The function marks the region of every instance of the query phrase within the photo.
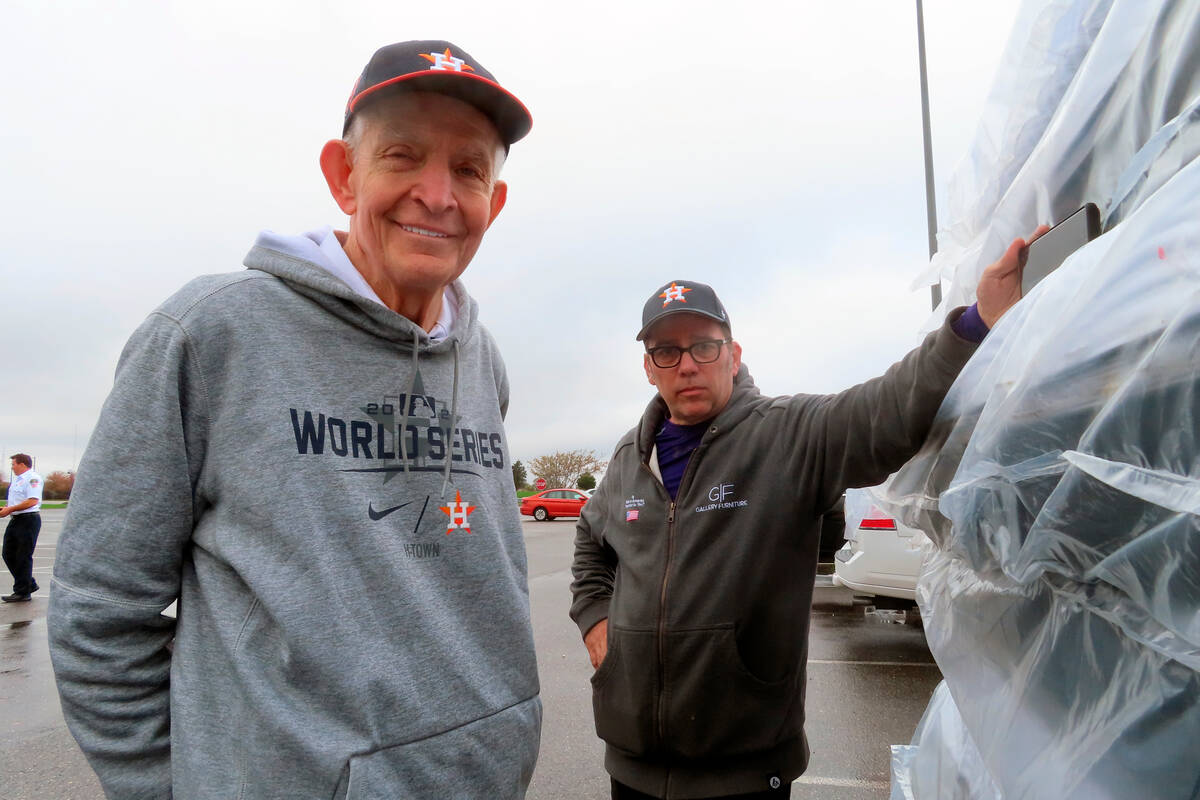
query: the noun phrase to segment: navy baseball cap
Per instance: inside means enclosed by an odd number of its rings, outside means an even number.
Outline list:
[[[688,312],[706,316],[730,328],[728,314],[713,289],[708,285],[692,281],[676,280],[662,286],[645,302],[642,314],[642,326],[636,337],[636,341],[642,341],[651,325],[664,317],[677,313]]]
[[[465,51],[450,42],[439,40],[421,40],[401,42],[385,46],[375,52],[354,85],[345,110],[343,133],[348,129],[354,113],[387,92],[381,91],[393,87],[440,93],[455,97],[475,107],[493,122],[506,148],[526,135],[532,127],[532,118],[524,104],[500,85],[494,76]]]

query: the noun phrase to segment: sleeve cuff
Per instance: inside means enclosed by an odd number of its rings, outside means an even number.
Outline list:
[[[606,599],[594,601],[584,609],[580,611],[575,619],[575,621],[580,631],[581,638],[585,636],[592,627],[609,616],[609,601],[606,597]]]
[[[951,327],[955,334],[965,340],[975,343],[981,343],[990,329],[979,315],[977,303],[967,308],[964,312],[951,322]]]

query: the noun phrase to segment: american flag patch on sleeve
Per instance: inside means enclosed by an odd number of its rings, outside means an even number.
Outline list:
[[[628,522],[637,521],[639,516],[639,511],[635,509],[631,509],[626,511],[626,521]]]

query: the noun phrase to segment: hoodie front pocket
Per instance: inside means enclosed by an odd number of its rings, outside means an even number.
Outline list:
[[[597,735],[611,746],[634,755],[648,755],[654,742],[653,718],[656,678],[655,671],[655,650],[656,634],[652,631],[628,630],[609,624],[610,643],[605,659],[592,677],[594,717]]]
[[[484,718],[434,736],[350,757],[348,779],[334,796],[351,800],[424,800],[428,798],[462,798],[466,800],[517,800],[524,797],[531,778],[538,751],[541,716],[541,700],[535,697]]]
[[[666,748],[670,753],[687,758],[731,756],[765,750],[797,734],[786,725],[792,704],[794,689],[794,674],[775,681],[762,680],[747,669],[738,651],[734,627],[730,624],[704,629],[668,632],[664,648],[666,663],[664,693]]]

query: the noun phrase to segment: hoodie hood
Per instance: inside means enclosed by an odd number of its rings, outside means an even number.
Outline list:
[[[340,247],[328,228],[293,236],[282,235],[267,231],[260,233],[244,260],[244,266],[271,274],[286,282],[294,291],[312,300],[334,315],[372,334],[409,348],[415,341],[419,350],[435,353],[452,351],[455,340],[461,346],[466,345],[474,334],[478,319],[478,306],[470,296],[461,280],[454,280],[452,296],[456,303],[456,313],[446,339],[434,342],[419,325],[381,304],[361,275],[338,262],[338,254],[330,251],[332,246]],[[375,299],[362,295],[363,288]],[[361,286],[350,286],[359,281]]]
[[[734,379],[733,391],[727,404],[715,417],[707,421],[711,429],[705,433],[705,439],[718,435],[731,428],[747,416],[753,409],[752,401],[762,396],[753,379],[747,365],[743,360]],[[656,434],[662,422],[668,415],[668,408],[660,393],[656,394],[645,410],[637,432],[637,439],[640,457],[643,461],[647,461],[654,446]]]

